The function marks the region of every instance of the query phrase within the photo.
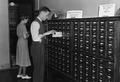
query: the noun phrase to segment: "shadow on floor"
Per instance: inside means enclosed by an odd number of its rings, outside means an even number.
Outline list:
[[[19,79],[15,76],[17,76],[18,68],[17,67],[13,68],[4,70],[0,70],[0,82],[32,82],[32,79],[28,80],[25,80]],[[54,73],[53,71],[46,69],[45,74],[45,81],[43,82],[73,82],[68,79],[61,77],[60,77],[59,73]],[[33,69],[29,68],[28,69],[29,73],[28,71],[29,75],[33,75],[31,73],[33,72],[31,70]]]

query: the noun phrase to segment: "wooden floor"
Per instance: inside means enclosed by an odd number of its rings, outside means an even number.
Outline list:
[[[15,76],[17,76],[18,68],[10,68],[12,69],[0,70],[0,82],[32,82],[32,79],[28,80],[19,79]],[[69,81],[68,81],[64,78],[60,78],[58,74],[58,77],[57,75],[53,75],[52,72],[51,73],[48,69],[45,73],[45,81],[43,82],[71,82]],[[32,72],[29,71],[29,75],[31,75]],[[30,69],[32,68],[28,69],[28,70],[32,70]]]

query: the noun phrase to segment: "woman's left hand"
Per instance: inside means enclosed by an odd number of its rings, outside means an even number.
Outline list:
[[[29,33],[26,33],[26,38],[30,37],[29,36]]]

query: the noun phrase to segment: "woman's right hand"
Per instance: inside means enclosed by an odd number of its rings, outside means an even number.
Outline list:
[[[27,39],[29,36],[29,34],[27,32],[26,35]]]

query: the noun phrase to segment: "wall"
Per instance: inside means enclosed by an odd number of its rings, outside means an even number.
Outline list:
[[[40,6],[40,2],[41,4],[40,0],[34,0],[34,4],[35,4],[34,10],[38,10]]]
[[[9,61],[10,63],[9,58],[10,60],[9,55],[9,36],[8,21],[8,0],[0,0],[0,69],[8,68],[9,66]]]
[[[98,6],[101,4],[112,3],[116,3],[117,7],[116,5],[116,10],[120,7],[120,3],[119,0],[48,0],[50,1],[46,0],[38,0],[40,4],[39,6],[47,6],[52,9],[61,9],[65,11],[70,10],[74,10],[72,9],[79,10],[83,10],[83,17],[93,17],[98,15]]]

